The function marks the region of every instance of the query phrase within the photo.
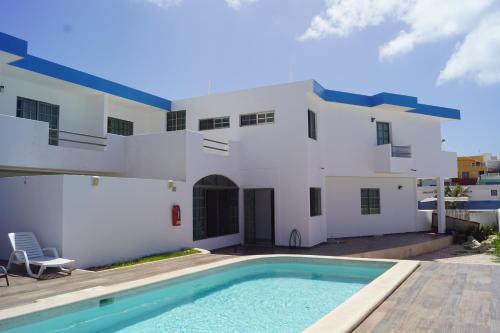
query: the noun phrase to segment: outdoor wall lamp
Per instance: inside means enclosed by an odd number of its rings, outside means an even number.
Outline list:
[[[168,188],[173,192],[175,192],[176,191],[176,187],[174,181],[172,180],[168,180]]]
[[[92,186],[98,186],[99,184],[99,180],[100,180],[99,176],[92,176]]]
[[[372,123],[377,119],[375,117],[371,117],[371,121]]]
[[[398,185],[398,190],[400,190],[404,187],[402,185]]]
[[[0,93],[4,91],[5,86],[4,85],[0,85]]]

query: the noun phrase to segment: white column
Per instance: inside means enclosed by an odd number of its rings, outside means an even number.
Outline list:
[[[445,203],[444,188],[445,190],[444,183],[444,178],[442,177],[438,177],[437,180],[437,213],[438,233],[445,233],[446,229],[446,218]]]

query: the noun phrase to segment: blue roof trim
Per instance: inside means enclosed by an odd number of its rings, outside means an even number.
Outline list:
[[[77,70],[43,59],[27,54],[27,42],[17,38],[1,33],[0,34],[0,50],[15,54],[24,58],[10,63],[10,65],[65,81],[97,90],[113,95],[169,111],[171,110],[171,101],[121,84],[117,83]]]
[[[325,101],[355,105],[367,107],[373,107],[384,104],[396,105],[406,107],[412,109],[405,112],[415,113],[451,119],[460,119],[460,110],[442,107],[423,104],[419,104],[417,98],[412,96],[402,95],[384,92],[373,96],[362,95],[326,89],[317,82],[313,80],[313,92]]]
[[[435,116],[444,118],[455,119],[459,120],[461,118],[460,111],[460,110],[442,107],[423,104],[418,104],[417,108],[416,109],[407,111],[407,112],[418,113],[426,115]]]
[[[0,32],[0,51],[4,51],[18,56],[23,57],[27,55],[27,41],[14,37],[4,33]]]
[[[495,210],[500,209],[500,201],[492,201],[481,200],[477,201],[456,202],[457,208],[462,209],[491,210]],[[437,205],[436,201],[432,201],[424,202],[418,201],[418,210],[430,210],[437,209]]]

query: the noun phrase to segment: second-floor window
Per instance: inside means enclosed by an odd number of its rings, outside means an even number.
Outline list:
[[[16,115],[17,117],[41,121],[48,122],[49,124],[49,145],[58,145],[58,141],[59,117],[59,106],[57,105],[51,104],[44,102],[34,100],[21,97],[17,97],[17,106]]]
[[[274,111],[268,111],[264,112],[261,112],[248,114],[244,114],[240,115],[240,127],[254,125],[269,124],[274,123]]]
[[[498,191],[496,190],[491,190],[491,196],[498,196]]]
[[[314,111],[308,110],[308,137],[312,139],[317,140],[317,132],[316,115]]]
[[[166,130],[168,131],[172,131],[185,130],[186,126],[186,110],[182,110],[178,111],[173,111],[167,112],[167,119]]]
[[[108,118],[108,127],[107,132],[111,134],[121,135],[125,136],[129,136],[133,135],[133,122],[117,118],[109,117]]]
[[[377,145],[379,145],[390,144],[391,142],[390,128],[390,124],[386,122],[378,122],[376,123],[377,129]]]
[[[206,130],[225,128],[229,128],[230,126],[230,117],[228,116],[226,117],[220,117],[214,118],[200,119],[199,122],[199,131]]]

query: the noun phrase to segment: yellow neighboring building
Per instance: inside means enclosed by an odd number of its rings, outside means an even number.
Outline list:
[[[465,178],[463,179],[472,178],[479,178],[480,175],[484,174],[487,170],[486,161],[485,156],[481,155],[475,156],[463,156],[457,158],[458,166],[458,178]]]

